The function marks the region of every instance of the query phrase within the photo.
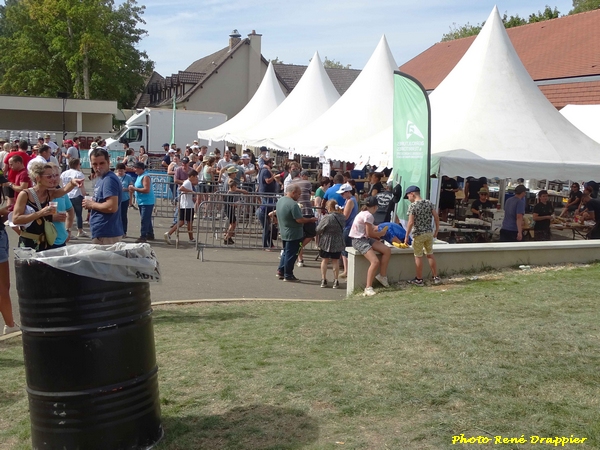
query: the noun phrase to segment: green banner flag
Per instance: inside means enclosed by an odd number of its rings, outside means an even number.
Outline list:
[[[429,198],[429,179],[431,152],[430,147],[430,122],[431,116],[428,95],[419,81],[409,75],[396,71],[394,75],[393,130],[393,182],[401,184],[403,194],[408,186],[414,185],[419,186],[422,198]],[[401,200],[398,204],[397,213],[400,219],[407,220],[408,200]]]
[[[176,118],[176,97],[177,96],[173,95],[172,102],[172,111],[173,109],[172,116],[172,132],[170,144],[176,143],[175,142],[175,138]]]

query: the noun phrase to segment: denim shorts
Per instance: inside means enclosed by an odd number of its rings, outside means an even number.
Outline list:
[[[6,230],[6,229],[0,231],[0,263],[3,263],[8,261],[9,251],[9,245],[8,236]]]

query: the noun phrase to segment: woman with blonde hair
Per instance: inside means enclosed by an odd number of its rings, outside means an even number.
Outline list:
[[[330,260],[332,264],[334,278],[332,288],[336,289],[339,288],[339,261],[342,251],[345,247],[344,238],[343,234],[346,222],[346,218],[342,212],[337,209],[337,202],[334,200],[328,200],[325,205],[326,211],[323,215],[316,229],[317,235],[320,236],[319,241],[319,254],[322,259],[321,266],[321,272],[322,276],[321,283],[321,288],[327,288],[327,267]]]
[[[59,177],[52,164],[46,164],[35,162],[30,166],[29,175],[35,187],[20,191],[13,212],[13,224],[21,227],[21,233],[19,239],[19,247],[29,247],[39,251],[45,250],[52,246],[47,240],[45,232],[45,221],[52,222],[54,216],[60,220],[55,199],[63,196],[76,187],[80,187],[83,183],[83,179],[72,179],[62,188],[57,188]]]

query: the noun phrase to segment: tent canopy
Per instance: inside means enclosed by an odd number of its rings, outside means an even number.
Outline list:
[[[600,172],[600,145],[582,133],[558,112],[533,82],[511,44],[496,7],[495,6],[482,30],[467,52],[451,72],[430,96],[432,115],[432,171],[450,175],[468,175],[509,178],[527,177],[532,178],[571,179],[596,178]]]
[[[265,146],[272,149],[285,151],[289,150],[276,144],[279,137],[294,133],[315,120],[331,107],[340,97],[340,96],[326,72],[318,53],[316,52],[302,77],[294,89],[278,107],[259,123],[249,128],[243,133],[234,136],[230,134],[231,142],[239,144],[245,143],[256,147]]]
[[[230,141],[229,135],[238,135],[259,122],[265,118],[281,104],[286,97],[282,90],[277,79],[272,63],[269,63],[266,73],[260,85],[255,94],[245,107],[236,115],[225,123],[211,129],[198,131],[198,138],[215,141]]]
[[[374,52],[360,74],[343,96],[316,120],[295,133],[284,136],[278,139],[277,144],[284,148],[295,149],[292,151],[305,155],[316,156],[327,147],[326,156],[331,159],[352,160],[347,153],[348,148],[380,132],[392,124],[393,73],[397,68],[386,39],[383,35]]]
[[[595,141],[600,143],[600,105],[567,105],[559,111],[561,114],[582,132]]]

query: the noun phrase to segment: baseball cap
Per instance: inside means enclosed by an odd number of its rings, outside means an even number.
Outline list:
[[[526,188],[524,185],[519,185],[515,188],[514,193],[517,195],[526,192],[527,189]]]
[[[183,157],[181,161],[184,163],[189,163],[190,161],[191,160],[187,157]]]
[[[348,192],[352,191],[353,187],[348,183],[344,183],[336,193],[341,194],[345,193],[343,192]]]
[[[249,155],[248,154],[244,154],[240,157],[243,159],[251,159]]]
[[[45,134],[44,137],[44,138],[48,138],[48,140],[51,136],[49,134]]]
[[[268,151],[267,147],[265,146],[261,146],[260,148],[260,152],[264,152]]]
[[[172,149],[169,149],[168,153],[176,153],[176,150],[171,148]]]
[[[167,143],[164,143],[163,146],[164,147],[168,147],[171,146]]]
[[[405,192],[404,199],[405,199],[409,198],[406,196],[411,193],[418,192],[420,192],[420,188],[418,186],[412,185],[408,187]]]
[[[98,143],[96,142],[92,142],[90,146],[91,149],[94,149],[98,147]]]
[[[368,207],[378,206],[378,201],[376,197],[372,196],[371,196],[366,199],[365,204]]]

